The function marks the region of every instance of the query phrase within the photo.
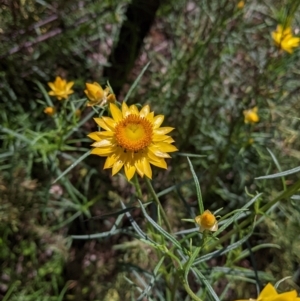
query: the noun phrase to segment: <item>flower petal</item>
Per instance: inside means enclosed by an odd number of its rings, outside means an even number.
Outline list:
[[[126,163],[124,166],[125,174],[129,182],[134,175],[136,171],[136,167],[135,166],[130,164],[131,163]]]
[[[160,127],[162,128],[155,129],[153,132],[154,134],[163,135],[168,133],[174,130],[174,128],[172,127]]]
[[[120,110],[115,104],[111,103],[110,104],[110,108],[112,116],[114,121],[117,122],[121,121],[123,119],[122,112]]]
[[[112,174],[113,176],[120,171],[121,168],[123,167],[124,163],[123,161],[119,160],[115,162],[112,168]]]
[[[126,103],[126,102],[123,101],[122,104],[122,113],[124,118],[126,118],[130,113],[129,109]]]
[[[91,145],[91,146],[101,148],[105,147],[112,146],[112,141],[108,139],[103,139],[101,140],[96,142]]]
[[[278,295],[277,291],[276,290],[272,284],[268,283],[261,292],[258,298],[258,299],[271,298],[269,297],[274,296]]]
[[[151,164],[164,169],[167,169],[167,164],[164,159],[162,159],[158,161],[150,161]]]
[[[163,123],[164,119],[164,115],[158,115],[154,117],[153,124],[153,128],[155,129],[159,128],[162,123]]]
[[[130,113],[131,114],[139,115],[139,112],[136,106],[135,105],[132,105],[129,107]]]
[[[148,160],[145,156],[144,159],[143,157],[141,161],[143,168],[144,173],[148,178],[152,179],[152,170]]]
[[[156,146],[160,151],[165,152],[174,152],[179,150],[173,145],[165,142],[158,142],[154,144],[156,145]]]
[[[100,132],[94,132],[87,135],[87,136],[92,139],[96,141],[100,141],[101,139],[98,134]]]
[[[116,161],[117,159],[117,157],[113,154],[112,156],[108,156],[105,162],[103,169],[107,169],[112,167]]]
[[[114,148],[110,147],[112,148],[95,148],[91,150],[91,154],[94,154],[100,156],[107,156],[112,154],[113,152],[114,154]]]
[[[95,122],[102,128],[108,131],[111,131],[115,128],[113,128],[106,123],[103,118],[94,118]]]
[[[139,114],[141,118],[142,117],[145,117],[149,114],[150,110],[150,109],[149,105],[145,105],[141,110]]]

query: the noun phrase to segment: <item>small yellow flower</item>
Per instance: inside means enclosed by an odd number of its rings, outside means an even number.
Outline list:
[[[50,116],[52,116],[56,113],[56,109],[53,107],[47,107],[44,109],[44,113]]]
[[[124,167],[126,177],[129,181],[136,172],[142,177],[145,175],[151,179],[152,177],[152,170],[150,164],[166,169],[167,165],[165,158],[170,158],[169,152],[177,151],[177,148],[171,144],[175,141],[167,134],[174,129],[171,127],[160,127],[164,119],[163,115],[154,116],[154,112],[151,112],[148,104],[139,111],[135,105],[128,106],[124,101],[121,110],[114,104],[110,102],[110,109],[112,117],[103,117],[94,119],[97,124],[105,130],[94,132],[87,136],[96,141],[91,145],[95,148],[91,152],[91,154],[107,157],[105,162],[104,169],[112,168],[112,175],[116,174]]]
[[[91,102],[88,102],[87,106],[92,106],[97,105],[102,106],[106,104],[107,103],[113,103],[116,101],[115,94],[111,93],[109,87],[105,87],[104,91],[100,84],[96,82],[92,83],[94,84],[86,83],[86,90],[84,90],[85,94],[86,94],[90,101]]]
[[[75,92],[71,89],[74,84],[74,82],[68,82],[60,77],[58,76],[57,76],[54,82],[49,82],[48,85],[51,89],[53,91],[49,91],[48,93],[50,96],[54,96],[59,100],[66,99],[68,98],[70,94],[74,93]]]
[[[214,232],[218,230],[218,224],[215,216],[209,210],[205,210],[202,214],[196,217],[195,218],[195,222],[199,225],[200,229],[200,232],[202,232],[205,230],[209,230]]]
[[[300,301],[300,298],[297,298],[297,294],[296,290],[279,294],[278,294],[276,290],[272,284],[268,283],[265,287],[261,292],[257,299],[250,299],[248,300],[257,301]],[[245,299],[241,300],[235,300],[238,301],[249,301]]]
[[[277,47],[289,53],[293,53],[294,49],[298,47],[300,43],[300,39],[299,37],[295,37],[293,36],[291,27],[283,27],[282,25],[278,25],[276,31],[272,31],[272,37]]]
[[[245,110],[243,111],[244,117],[244,121],[246,124],[249,123],[253,124],[259,122],[259,117],[257,113],[258,112],[258,108],[257,106],[251,109]]]
[[[238,10],[239,9],[242,9],[245,5],[245,1],[239,1],[237,5]]]

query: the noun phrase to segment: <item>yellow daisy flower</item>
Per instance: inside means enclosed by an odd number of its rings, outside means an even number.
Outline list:
[[[50,116],[52,116],[56,113],[56,109],[53,107],[47,107],[44,109],[44,113]]]
[[[74,84],[74,82],[68,82],[60,77],[58,76],[57,76],[54,82],[49,82],[48,85],[51,89],[53,91],[49,91],[48,94],[52,96],[54,96],[59,100],[66,99],[68,98],[70,94],[74,93],[75,92],[71,89]]]
[[[128,180],[132,178],[136,172],[142,177],[145,175],[151,179],[152,177],[152,170],[150,164],[167,169],[165,158],[170,158],[169,152],[177,151],[176,147],[172,145],[174,141],[170,136],[166,135],[174,129],[171,127],[160,127],[164,119],[163,115],[154,116],[154,112],[150,112],[149,104],[145,106],[139,111],[135,105],[128,107],[124,101],[121,110],[113,103],[110,104],[112,118],[109,117],[95,118],[96,123],[106,131],[93,132],[87,136],[96,141],[91,145],[95,147],[90,153],[102,156],[107,158],[103,169],[112,168],[112,175],[116,175],[124,165],[125,174]]]
[[[272,31],[272,37],[276,45],[276,46],[289,53],[293,53],[294,49],[298,47],[300,43],[300,39],[299,37],[295,37],[293,36],[291,27],[283,27],[282,25],[278,25],[276,31]]]
[[[240,9],[242,9],[245,5],[245,1],[239,1],[237,4],[237,8]]]
[[[91,102],[88,102],[87,106],[92,106],[97,105],[102,106],[106,104],[107,102],[112,103],[116,101],[115,94],[111,93],[109,87],[105,87],[104,91],[100,84],[96,82],[92,83],[94,84],[86,83],[86,90],[84,90],[85,94],[86,94],[90,101]]]
[[[244,121],[246,124],[249,123],[253,124],[259,122],[259,117],[257,113],[258,112],[258,108],[257,106],[251,109],[245,110],[243,111],[244,117]]]
[[[218,224],[215,216],[209,210],[205,210],[202,214],[196,217],[195,218],[195,222],[199,225],[200,229],[200,232],[204,232],[202,231],[207,230],[214,232],[218,230]]]
[[[296,290],[279,294],[278,294],[276,290],[272,284],[268,283],[265,287],[261,292],[257,299],[253,299],[245,300],[247,299],[239,300],[235,300],[238,301],[284,301],[300,301],[300,298],[297,298],[297,294]]]

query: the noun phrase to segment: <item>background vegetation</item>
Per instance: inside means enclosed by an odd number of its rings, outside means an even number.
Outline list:
[[[258,177],[297,167],[299,156],[299,48],[290,54],[276,48],[271,36],[277,25],[289,22],[297,35],[300,27],[299,1],[248,0],[243,7],[233,0],[205,1],[170,0],[153,2],[150,8],[148,1],[99,1],[1,0],[0,5],[0,147],[0,263],[0,300],[94,300],[193,300],[180,285],[175,295],[168,295],[165,288],[170,272],[169,267],[155,269],[160,259],[159,253],[136,237],[129,216],[117,214],[122,209],[120,199],[127,206],[135,205],[130,215],[145,232],[151,230],[137,202],[135,187],[120,174],[111,178],[111,170],[103,170],[104,159],[94,156],[84,156],[83,160],[77,160],[89,151],[91,142],[85,135],[97,129],[92,119],[94,110],[85,106],[84,83],[96,81],[105,86],[107,79],[115,90],[118,100],[122,101],[134,81],[145,70],[127,103],[150,104],[155,113],[165,115],[165,124],[176,129],[172,136],[179,151],[173,155],[167,171],[154,168],[153,185],[166,211],[174,233],[190,229],[195,243],[200,241],[200,235],[194,225],[183,220],[199,214],[193,176],[185,154],[189,155],[201,185],[204,207],[223,216],[246,205],[260,191],[259,205],[249,205],[249,216],[240,216],[241,221],[254,216],[260,221],[248,238],[249,228],[245,227],[227,237],[239,222],[238,218],[218,238],[225,237],[222,246],[228,247],[243,238],[247,238],[226,254],[213,257],[201,264],[200,269],[221,300],[256,297],[256,287],[288,277],[280,286],[281,291],[299,288],[299,226],[300,216],[297,174],[266,180],[254,180]],[[53,81],[56,75],[75,81],[74,91],[64,118],[53,118],[42,113],[49,102],[47,82]],[[217,300],[207,292],[205,284],[189,275],[190,287],[206,300]],[[259,122],[253,125],[244,123],[243,111],[258,106]],[[257,210],[281,196],[268,211]],[[78,164],[57,181],[53,183],[74,162]],[[149,200],[146,186],[141,185],[144,201]],[[81,116],[75,115],[76,109],[81,109]],[[52,102],[62,110],[57,101]]]

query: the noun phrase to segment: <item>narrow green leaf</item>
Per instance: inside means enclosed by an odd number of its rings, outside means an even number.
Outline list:
[[[265,179],[270,179],[277,178],[289,175],[294,174],[300,171],[300,166],[289,170],[274,174],[270,175],[262,176],[255,178],[256,180]]]
[[[277,159],[270,149],[267,148],[267,150],[270,154],[277,168],[281,173],[282,171],[281,167]],[[286,186],[285,179],[283,176],[282,179],[283,190],[286,190]]]
[[[87,152],[80,157],[73,163],[62,173],[56,178],[52,184],[56,183],[59,180],[63,177],[70,171],[78,164],[82,161],[88,156],[89,156],[91,151],[89,151]]]
[[[216,236],[224,230],[238,218],[240,214],[242,214],[244,211],[246,209],[252,205],[262,194],[263,193],[260,193],[253,198],[239,210],[230,218],[212,235]]]
[[[198,203],[200,212],[201,215],[204,211],[204,207],[202,197],[200,185],[198,178],[195,172],[192,164],[188,156],[187,159],[190,166],[190,169],[192,173],[193,178],[195,183],[197,194]]]
[[[147,69],[150,64],[150,62],[148,62],[146,66],[143,68],[141,72],[132,85],[126,95],[123,101],[126,102],[129,98],[131,94],[135,88],[138,84],[141,78]]]
[[[167,239],[173,243],[178,249],[182,249],[182,248],[179,242],[171,235],[167,232],[152,219],[147,213],[143,205],[140,200],[138,200],[139,202],[144,215],[146,218],[153,226],[155,228]]]

